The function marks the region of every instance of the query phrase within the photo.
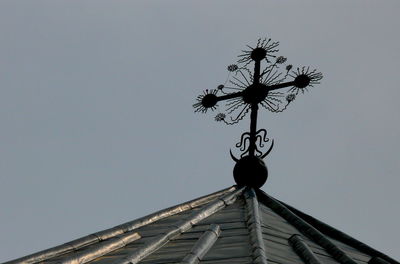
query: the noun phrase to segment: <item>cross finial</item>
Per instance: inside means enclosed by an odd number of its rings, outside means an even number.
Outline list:
[[[266,129],[257,129],[257,118],[259,106],[276,113],[284,111],[290,103],[294,101],[297,95],[302,94],[322,79],[322,74],[307,67],[301,67],[294,70],[292,64],[286,64],[287,58],[277,55],[279,42],[274,42],[270,39],[259,39],[255,47],[248,46],[248,49],[242,51],[236,64],[228,65],[228,77],[224,84],[219,85],[216,89],[205,90],[202,95],[197,97],[197,102],[193,106],[196,112],[201,112],[205,113],[209,110],[217,110],[219,101],[225,103],[225,111],[217,114],[215,120],[231,125],[238,123],[250,112],[250,131],[243,133],[239,142],[235,145],[242,152],[239,160],[230,152],[233,159],[236,163],[234,170],[234,177],[237,185],[247,185],[258,188],[264,184],[268,176],[267,169],[263,160],[270,152],[273,146],[273,139],[267,151],[261,151],[265,143],[269,142]],[[254,64],[253,70],[249,68]]]

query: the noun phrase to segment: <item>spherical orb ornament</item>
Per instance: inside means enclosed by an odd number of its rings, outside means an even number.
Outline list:
[[[214,107],[216,105],[217,101],[217,96],[215,94],[209,93],[211,94],[207,94],[202,98],[201,102],[203,106],[203,107],[208,108]]]
[[[294,85],[298,88],[303,88],[307,87],[310,83],[311,79],[307,74],[301,74],[297,76],[294,81]]]
[[[247,104],[256,104],[260,103],[265,100],[268,94],[268,90],[265,84],[257,83],[259,84],[252,84],[245,89],[242,93],[242,97],[244,102]]]
[[[236,162],[233,172],[234,178],[238,186],[247,186],[255,188],[259,188],[264,185],[268,177],[268,171],[266,166],[263,160],[257,157],[253,156],[245,156]]]
[[[251,59],[253,59],[255,61],[259,61],[263,60],[266,56],[267,55],[267,51],[263,48],[262,47],[258,47],[254,49],[253,49],[250,55]]]

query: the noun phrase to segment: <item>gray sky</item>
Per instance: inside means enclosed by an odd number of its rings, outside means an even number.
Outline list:
[[[236,61],[236,57],[247,44],[253,45],[259,37],[270,37],[280,42],[280,52],[295,66],[313,66],[324,73],[322,83],[296,99],[286,112],[279,114],[261,111],[259,123],[275,141],[275,148],[266,161],[271,175],[263,189],[270,194],[400,260],[400,252],[398,244],[400,215],[399,208],[400,135],[399,114],[400,22],[400,1],[163,1],[93,1],[27,1],[1,0],[0,9],[0,262],[38,251],[139,217],[152,212],[232,185],[232,163],[228,151],[248,128],[248,118],[233,127],[214,122],[213,114],[194,114],[191,106],[201,90],[214,88],[226,80],[226,66]]]

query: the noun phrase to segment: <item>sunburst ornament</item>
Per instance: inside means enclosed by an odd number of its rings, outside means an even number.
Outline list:
[[[197,101],[199,101],[192,106],[195,108],[195,112],[200,112],[205,113],[208,111],[207,110],[211,109],[212,111],[216,109],[217,107],[216,102],[217,104],[217,97],[216,95],[218,91],[217,89],[212,89],[210,90],[206,89],[203,93],[197,97]]]
[[[301,69],[297,67],[297,70],[288,75],[293,78],[294,78],[294,83],[295,83],[293,87],[289,89],[289,92],[293,92],[297,95],[300,90],[303,94],[305,92],[303,91],[308,91],[307,87],[312,87],[317,84],[319,84],[321,79],[323,78],[322,73],[318,72],[314,69],[315,70],[310,70],[310,67],[302,67]]]
[[[258,39],[256,46],[254,48],[248,45],[247,44],[248,49],[246,50],[242,50],[242,54],[238,56],[239,58],[238,63],[245,63],[246,65],[251,63],[252,60],[257,61],[255,60],[260,60],[264,59],[268,62],[269,62],[269,58],[274,58],[276,57],[275,53],[279,51],[277,48],[279,46],[279,42],[274,42],[270,39]]]
[[[257,130],[257,118],[259,106],[276,113],[284,111],[298,96],[320,82],[323,74],[309,67],[300,67],[293,71],[293,65],[287,64],[287,58],[278,54],[279,42],[275,42],[270,39],[258,39],[255,47],[249,46],[238,56],[237,63],[231,64],[227,67],[228,75],[225,82],[214,89],[206,90],[197,97],[197,101],[193,106],[196,112],[205,113],[209,110],[217,110],[219,101],[224,104],[223,112],[218,113],[214,120],[230,125],[238,123],[250,112],[250,131],[242,134],[241,141],[236,145],[242,153],[240,161],[231,153],[232,158],[237,162],[235,166],[234,175],[237,184],[245,182],[249,186],[260,188],[262,180],[256,179],[243,179],[243,167],[251,166],[259,168],[259,176],[266,180],[267,170],[262,159],[266,157],[272,149],[273,141],[267,151],[262,151],[265,142],[268,142],[267,131],[263,129]],[[250,68],[253,62],[255,67]]]

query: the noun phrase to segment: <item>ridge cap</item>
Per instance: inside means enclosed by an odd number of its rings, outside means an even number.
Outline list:
[[[114,237],[134,230],[138,228],[155,222],[159,220],[194,208],[220,198],[222,196],[233,192],[238,189],[236,185],[232,186],[185,202],[165,208],[136,219],[124,223],[116,226],[93,233],[53,247],[29,254],[25,256],[10,260],[2,263],[3,264],[33,264],[54,258],[86,247],[90,245],[93,245]]]
[[[266,199],[272,198],[286,207],[287,209],[300,218],[305,222],[313,227],[324,235],[339,241],[358,250],[362,253],[369,255],[371,258],[378,257],[392,264],[400,264],[399,262],[387,255],[375,249],[345,233],[335,228],[330,225],[323,222],[312,216],[297,209],[292,206],[277,199],[269,195],[261,190],[256,190],[258,201],[265,206],[270,207],[263,202],[263,198]]]

